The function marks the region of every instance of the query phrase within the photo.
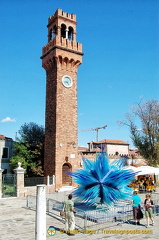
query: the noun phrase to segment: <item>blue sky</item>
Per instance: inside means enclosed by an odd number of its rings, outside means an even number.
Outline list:
[[[116,121],[124,121],[126,113],[131,112],[130,107],[137,102],[154,99],[159,100],[159,31],[159,0],[62,0],[1,0],[0,29],[1,36],[0,39],[0,83],[1,89],[0,126],[0,134],[14,138],[16,133],[24,123],[34,122],[44,126],[45,122],[45,92],[46,76],[45,71],[41,66],[41,58],[42,48],[47,42],[47,29],[46,27],[48,18],[59,8],[68,13],[73,13],[77,15],[77,41],[83,44],[83,64],[79,67],[78,76],[78,129],[87,129],[101,127],[107,124],[108,128],[99,131],[99,140],[106,139],[118,139],[126,141],[132,146],[128,127],[119,127]],[[79,145],[86,146],[89,141],[96,140],[96,131],[86,131],[84,132],[79,132]]]

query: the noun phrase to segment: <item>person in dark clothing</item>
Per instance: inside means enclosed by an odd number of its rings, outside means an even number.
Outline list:
[[[133,195],[134,193],[134,195],[132,199],[133,212],[134,222],[135,225],[140,225],[140,215],[139,217],[140,213],[139,215],[140,211],[140,207],[141,199],[138,195],[138,192],[136,191],[134,191]]]

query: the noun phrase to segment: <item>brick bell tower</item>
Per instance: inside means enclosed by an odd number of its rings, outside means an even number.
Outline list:
[[[45,176],[50,176],[55,175],[55,179],[56,189],[57,189],[65,185],[74,185],[70,177],[64,172],[73,171],[80,167],[80,160],[78,157],[78,139],[77,116],[77,75],[78,67],[82,62],[82,44],[76,42],[76,15],[64,12],[60,9],[58,9],[53,16],[49,17],[47,26],[48,30],[48,44],[45,45],[42,50],[42,66],[46,71],[46,106],[45,129],[45,143],[44,166],[44,172]]]

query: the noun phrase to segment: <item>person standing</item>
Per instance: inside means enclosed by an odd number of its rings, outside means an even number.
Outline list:
[[[134,191],[132,200],[133,212],[134,224],[136,225],[140,225],[140,207],[141,199],[138,195],[138,192],[136,191]]]
[[[150,194],[146,194],[146,198],[144,202],[145,210],[146,221],[147,223],[146,227],[149,227],[149,219],[151,219],[152,223],[153,226],[154,224],[153,216],[152,209],[153,205],[154,207],[153,202],[150,198],[151,198]]]
[[[64,203],[64,209],[63,207],[65,214],[65,229],[66,233],[70,234],[72,235],[75,228],[75,224],[74,211],[75,213],[74,208],[74,202],[72,200],[72,194],[69,194],[68,197],[68,201],[67,199]]]

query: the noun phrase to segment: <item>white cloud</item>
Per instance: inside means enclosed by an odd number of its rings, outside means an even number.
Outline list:
[[[16,120],[14,119],[9,118],[11,117],[7,117],[5,118],[0,121],[1,123],[10,122],[16,122]]]

